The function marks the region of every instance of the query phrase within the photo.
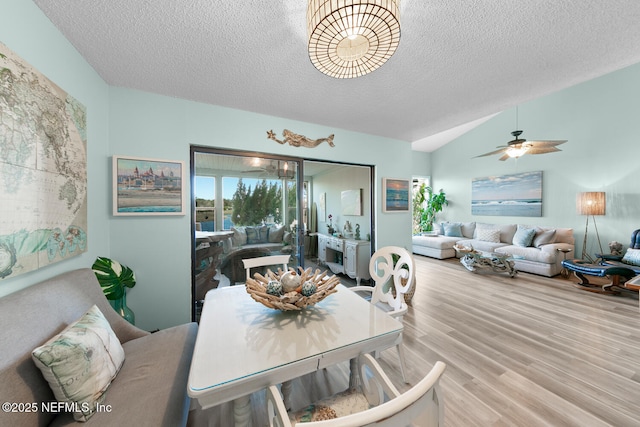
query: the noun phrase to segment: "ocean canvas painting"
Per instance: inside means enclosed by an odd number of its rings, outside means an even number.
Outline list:
[[[472,215],[542,217],[542,171],[535,171],[516,174],[476,178],[472,180]]]
[[[410,204],[409,195],[410,181],[405,179],[399,179],[383,178],[383,212],[408,212]]]

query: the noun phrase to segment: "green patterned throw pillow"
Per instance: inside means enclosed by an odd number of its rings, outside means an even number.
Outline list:
[[[94,414],[96,405],[104,400],[104,394],[124,362],[124,351],[117,337],[98,307],[94,305],[77,321],[39,347],[32,351],[32,359],[49,384],[58,402],[70,402],[69,407],[74,409],[74,419],[78,421],[86,421]]]

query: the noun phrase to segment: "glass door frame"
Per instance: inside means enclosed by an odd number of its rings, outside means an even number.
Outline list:
[[[244,157],[251,158],[259,158],[271,160],[288,162],[296,165],[295,171],[296,195],[296,218],[298,224],[302,224],[303,213],[304,159],[299,157],[279,155],[271,153],[264,153],[255,151],[227,149],[207,146],[190,145],[190,179],[191,189],[190,193],[191,253],[191,279],[192,321],[196,321],[196,317],[197,311],[195,297],[196,291],[196,241],[195,237],[196,227],[196,204],[195,189],[196,167],[196,154],[199,153],[216,155]],[[297,266],[304,267],[304,227],[296,227],[294,239],[296,247],[296,262]],[[283,199],[286,197],[287,191],[286,187],[283,187]],[[224,211],[224,206],[216,207],[217,210]],[[283,211],[283,218],[286,218],[286,213]],[[285,184],[288,180],[284,180]],[[219,216],[217,215],[216,222]]]

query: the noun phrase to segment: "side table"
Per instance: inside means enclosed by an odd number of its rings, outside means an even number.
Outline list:
[[[570,273],[568,269],[563,265],[560,274],[564,279],[568,279],[570,275]],[[562,260],[566,260],[566,257],[568,253],[572,252],[572,249],[568,248],[557,248],[557,251],[563,253],[564,259]]]

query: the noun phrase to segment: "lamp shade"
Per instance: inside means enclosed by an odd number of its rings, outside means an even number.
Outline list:
[[[606,192],[583,192],[577,194],[577,202],[576,200],[577,213],[581,215],[605,215],[606,207]]]
[[[335,78],[353,78],[362,76],[375,70],[385,63],[394,53],[399,44],[400,36],[399,13],[399,0],[309,0],[307,14],[308,35],[309,39],[308,51],[311,62],[322,73]]]

